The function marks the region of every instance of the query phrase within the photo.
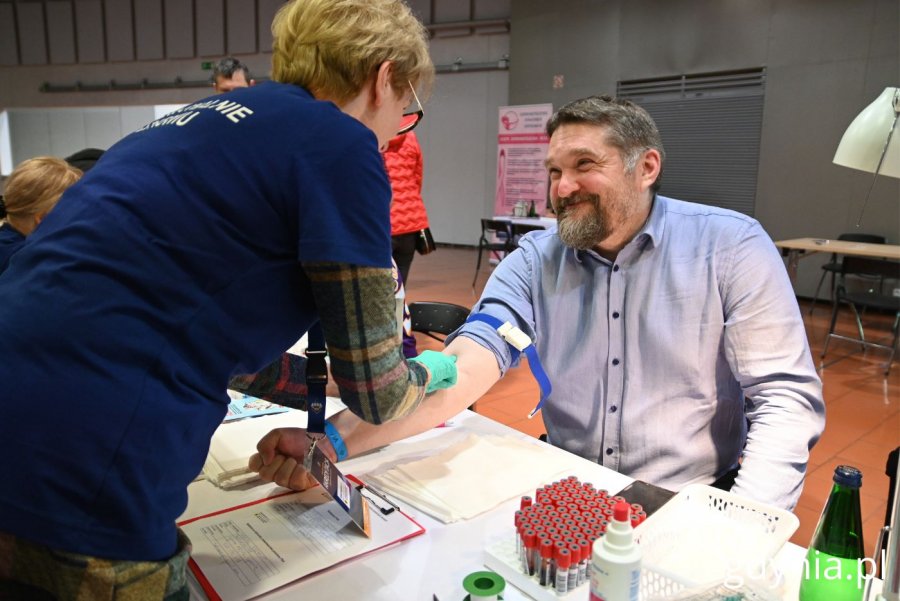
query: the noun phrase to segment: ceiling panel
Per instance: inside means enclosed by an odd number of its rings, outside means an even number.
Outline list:
[[[16,3],[16,22],[19,34],[20,61],[24,65],[44,65],[48,62],[44,11],[42,3]]]
[[[138,60],[156,60],[164,58],[163,43],[163,25],[162,0],[133,0],[134,17],[135,23],[139,24],[135,29],[135,47]]]
[[[134,35],[133,14],[131,0],[105,0],[104,7],[104,23],[108,61],[131,61],[135,59],[134,46]]]
[[[4,3],[0,5],[0,65],[7,66],[15,65],[19,64],[19,60],[17,44],[17,34],[15,24],[15,19],[14,8],[12,4]]]
[[[76,0],[74,4],[76,47],[77,45],[77,56],[79,63],[99,63],[106,61],[104,23],[103,18],[103,10],[101,0]]]
[[[71,64],[76,62],[77,58],[76,52],[73,8],[70,0],[47,1],[45,5],[50,62],[54,64]]]
[[[165,53],[167,58],[189,58],[195,56],[194,37],[194,3],[190,0],[165,0],[164,4],[165,26]]]

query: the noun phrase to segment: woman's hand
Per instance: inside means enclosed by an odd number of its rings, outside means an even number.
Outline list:
[[[248,469],[258,473],[262,480],[275,483],[284,487],[300,491],[317,486],[317,482],[303,466],[305,455],[310,445],[310,440],[306,434],[306,430],[301,428],[279,428],[268,433],[257,444],[257,452],[249,458]],[[323,438],[318,444],[327,444],[327,439]]]

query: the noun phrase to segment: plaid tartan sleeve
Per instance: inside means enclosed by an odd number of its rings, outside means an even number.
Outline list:
[[[280,405],[306,411],[307,388],[305,380],[306,358],[288,353],[284,353],[281,357],[265,368],[255,374],[236,376],[230,380],[228,387],[239,392],[273,402]]]
[[[390,270],[335,263],[304,263],[303,267],[310,280],[327,341],[331,373],[340,390],[342,400],[352,412],[367,422],[376,424],[405,416],[412,412],[425,397],[427,370],[417,362],[407,362],[403,356],[395,310],[394,281]],[[228,386],[233,389],[281,404],[306,409],[305,359],[286,354],[256,375],[235,377]]]

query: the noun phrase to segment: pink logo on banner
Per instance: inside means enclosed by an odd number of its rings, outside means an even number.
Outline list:
[[[518,114],[514,111],[508,111],[501,116],[501,122],[503,126],[507,130],[512,130],[517,126],[519,122],[519,118]]]

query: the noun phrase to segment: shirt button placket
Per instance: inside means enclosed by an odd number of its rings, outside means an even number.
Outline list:
[[[621,413],[618,409],[622,402],[624,391],[624,371],[621,365],[624,354],[624,320],[621,319],[625,296],[625,283],[624,273],[619,264],[614,264],[610,276],[608,305],[611,309],[609,316],[609,364],[607,386],[607,402],[608,406],[606,435],[603,453],[604,459],[603,464],[612,469],[618,469],[620,458],[616,450],[620,448]]]

